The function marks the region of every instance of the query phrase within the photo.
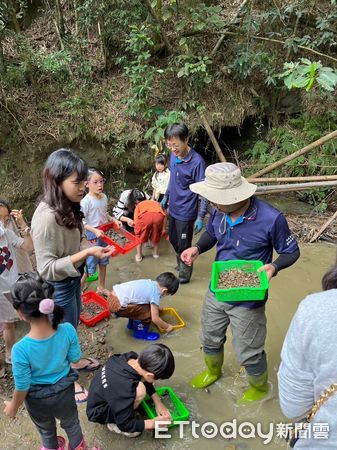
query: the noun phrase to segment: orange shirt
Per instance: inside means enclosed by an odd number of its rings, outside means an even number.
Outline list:
[[[134,220],[135,224],[137,223],[138,219],[140,219],[143,214],[148,212],[157,213],[161,213],[165,217],[165,213],[162,209],[159,202],[152,200],[145,200],[138,203],[138,204],[135,209],[134,214]]]

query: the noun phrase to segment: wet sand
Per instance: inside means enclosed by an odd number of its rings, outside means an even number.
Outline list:
[[[236,401],[241,395],[246,383],[244,375],[239,373],[240,368],[236,361],[231,344],[230,331],[225,348],[225,359],[222,378],[206,390],[193,390],[188,383],[192,376],[204,369],[199,339],[201,305],[210,279],[211,265],[214,255],[214,250],[199,257],[196,263],[191,283],[181,286],[177,294],[163,299],[162,306],[174,307],[186,323],[186,327],[171,334],[162,336],[159,342],[166,343],[172,350],[176,360],[176,371],[171,379],[158,382],[157,386],[170,386],[178,393],[191,413],[191,419],[201,424],[210,421],[220,424],[237,420],[239,424],[246,421],[254,423],[261,422],[265,432],[271,424],[290,422],[281,413],[277,397],[276,374],[280,359],[280,352],[283,340],[291,319],[299,303],[307,294],[320,290],[320,280],[326,269],[332,265],[335,259],[336,250],[334,246],[323,244],[301,245],[301,258],[292,268],[282,271],[271,283],[270,296],[266,309],[268,321],[268,332],[266,344],[266,350],[268,358],[271,393],[268,400],[248,406],[236,406]],[[221,449],[252,450],[266,448],[273,450],[286,447],[285,442],[274,435],[271,443],[264,445],[261,438],[238,438],[229,441],[220,436],[210,439],[193,437],[190,427],[186,427],[184,437],[180,440],[178,428],[170,430],[171,439],[154,439],[151,432],[146,432],[139,438],[132,440],[111,433],[103,426],[87,423],[84,403],[79,408],[83,428],[89,444],[99,445],[102,450],[136,448],[141,446],[151,450],[164,449],[205,449]],[[114,284],[140,278],[153,278],[163,271],[174,271],[175,256],[167,241],[161,244],[161,257],[157,260],[152,258],[150,249],[144,249],[145,257],[141,263],[134,262],[134,253],[112,259],[108,270],[107,285],[108,289]],[[14,449],[31,450],[39,447],[39,438],[25,411],[21,411],[16,422],[10,424],[0,410],[0,450],[10,450]],[[143,341],[135,340],[126,328],[127,319],[111,319],[106,336],[106,344],[112,352],[119,353],[131,350],[140,351],[148,344]],[[91,376],[81,376],[81,381],[87,384]],[[0,388],[0,399],[4,398]],[[89,334],[94,329],[88,329]]]

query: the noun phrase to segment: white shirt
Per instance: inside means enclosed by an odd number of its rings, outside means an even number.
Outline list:
[[[160,302],[160,291],[157,282],[152,280],[141,279],[127,282],[120,284],[114,285],[113,288],[117,296],[122,307],[125,307],[131,304],[154,304],[159,306]]]
[[[154,199],[158,201],[160,194],[165,194],[169,183],[170,177],[170,171],[167,167],[163,172],[157,172],[153,175],[152,180],[152,184],[154,195]]]
[[[108,221],[107,215],[108,205],[108,200],[106,195],[103,192],[100,199],[96,198],[88,194],[82,199],[80,203],[81,205],[81,209],[85,217],[84,219],[84,223],[93,227],[97,227],[104,224]]]

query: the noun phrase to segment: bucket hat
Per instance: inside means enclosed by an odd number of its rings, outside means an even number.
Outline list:
[[[255,193],[257,186],[248,182],[245,178],[241,176],[241,171],[235,164],[226,162],[212,164],[206,168],[205,175],[205,180],[201,182],[191,184],[189,187],[192,192],[199,194],[215,204],[224,205],[230,205],[240,202],[249,198]]]

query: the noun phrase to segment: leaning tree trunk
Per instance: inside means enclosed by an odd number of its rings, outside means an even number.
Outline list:
[[[56,5],[57,21],[59,32],[61,39],[63,39],[65,35],[65,29],[63,13],[62,8],[60,2],[60,0],[56,0]]]
[[[15,0],[11,0],[9,1],[10,19],[11,21],[15,31],[18,33],[22,32],[21,31],[21,28],[16,16],[17,12],[17,6]]]

